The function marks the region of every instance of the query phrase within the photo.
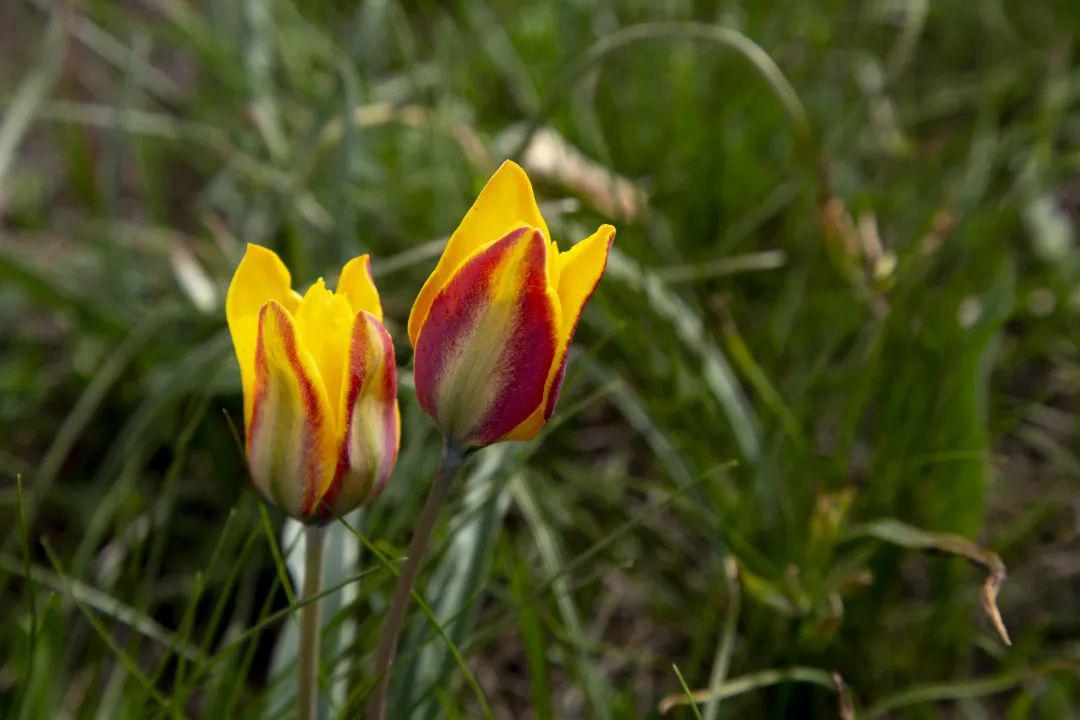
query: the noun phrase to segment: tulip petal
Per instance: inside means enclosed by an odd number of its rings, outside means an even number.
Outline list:
[[[299,299],[291,289],[290,273],[275,252],[259,245],[248,244],[245,253],[232,278],[226,298],[226,315],[241,373],[244,401],[245,429],[251,424],[255,354],[260,309],[270,300],[274,300],[291,312],[296,308]]]
[[[354,312],[366,311],[372,314],[378,321],[382,322],[383,314],[380,298],[372,277],[370,255],[364,254],[349,261],[343,268],[337,286],[336,293],[343,295],[347,298]]]
[[[603,225],[592,235],[558,257],[552,274],[557,277],[558,294],[562,314],[558,350],[546,384],[544,405],[506,436],[505,440],[528,440],[535,436],[554,412],[564,378],[568,350],[584,307],[594,291],[605,269],[615,233],[615,228],[609,225]]]
[[[332,293],[326,289],[324,282],[320,277],[306,292],[295,313],[295,324],[300,343],[311,353],[330,402],[332,416],[336,417],[341,395],[341,387],[347,359],[346,349],[349,345],[355,315],[346,296]]]
[[[397,458],[400,434],[400,415],[397,400],[397,373],[394,349],[389,333],[373,314],[362,310],[356,317],[347,352],[348,361],[345,379],[342,385],[338,427],[344,431],[334,481],[324,496],[322,505],[327,516],[335,516],[373,500],[381,493],[388,481]]]
[[[525,225],[538,229],[545,239],[550,239],[549,231],[536,203],[531,184],[523,169],[512,161],[506,160],[488,181],[458,227],[450,238],[436,267],[423,286],[414,303],[408,322],[409,341],[415,349],[420,332],[436,296],[462,263],[477,250],[503,237],[516,227]]]
[[[247,435],[247,452],[251,474],[256,486],[290,516],[305,520],[317,505],[334,475],[337,459],[336,431],[326,392],[312,356],[300,342],[292,316],[281,304],[271,299],[260,311],[254,366],[253,412]]]
[[[557,349],[561,323],[558,297],[548,284],[547,267],[548,248],[545,237],[537,228],[521,227],[469,257],[435,297],[416,343],[414,376],[419,403],[448,437],[467,446],[481,446],[497,441],[543,405],[546,381]]]
[[[563,324],[561,336],[567,344],[571,341],[584,307],[595,290],[604,272],[616,232],[613,226],[604,224],[594,234],[578,243],[569,250],[559,256],[559,272],[558,293],[563,311]]]

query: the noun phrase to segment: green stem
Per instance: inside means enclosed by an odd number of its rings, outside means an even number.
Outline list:
[[[300,720],[313,720],[317,717],[318,701],[318,671],[320,628],[320,602],[316,599],[321,590],[325,530],[323,526],[310,525],[305,527],[305,558],[304,581],[300,600],[307,603],[301,609],[298,712]]]
[[[378,683],[368,701],[367,720],[384,720],[386,713],[386,703],[389,687],[389,677],[409,600],[417,578],[424,552],[429,541],[439,512],[446,499],[450,487],[464,461],[463,453],[454,443],[445,442],[441,462],[419,518],[415,532],[409,546],[407,558],[388,608],[380,636],[375,660],[374,671]]]

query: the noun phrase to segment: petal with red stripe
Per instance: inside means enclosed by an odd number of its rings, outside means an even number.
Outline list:
[[[276,301],[271,300],[260,310],[254,364],[253,410],[247,434],[247,455],[253,480],[262,493],[294,518],[305,519],[309,517],[333,478],[337,460],[336,429],[325,388],[311,353],[299,341],[292,315]]]
[[[425,283],[414,302],[408,322],[409,339],[414,348],[435,298],[463,263],[476,251],[501,238],[516,227],[529,226],[536,228],[546,238],[550,238],[549,231],[537,205],[529,178],[521,167],[507,159],[489,179],[458,227],[449,239],[436,267]]]
[[[270,249],[254,244],[248,244],[243,258],[235,271],[228,290],[225,305],[227,321],[241,373],[244,401],[245,428],[251,423],[254,376],[254,363],[258,332],[258,319],[261,308],[270,300],[275,300],[291,312],[296,309],[299,299],[291,289],[289,271],[277,255]]]
[[[339,413],[339,426],[344,430],[334,482],[323,498],[321,513],[335,516],[372,501],[381,493],[390,478],[398,453],[400,433],[400,415],[397,400],[397,377],[395,355],[391,338],[382,323],[371,313],[361,310],[355,320],[348,349],[348,357]]]
[[[536,436],[553,413],[560,393],[565,374],[567,354],[583,310],[604,272],[615,234],[615,228],[610,225],[603,225],[592,235],[557,257],[553,269],[557,284],[561,313],[561,321],[558,350],[547,381],[544,405],[506,436],[505,440],[527,440]]]
[[[548,282],[548,246],[544,233],[532,227],[519,227],[495,242],[472,253],[435,297],[417,337],[414,374],[419,402],[447,437],[466,446],[478,447],[498,441],[544,404],[545,387],[558,347],[561,320],[559,298]]]

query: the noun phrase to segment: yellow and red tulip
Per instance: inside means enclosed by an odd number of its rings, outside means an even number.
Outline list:
[[[354,258],[343,267],[335,293],[331,293],[320,278],[302,297],[291,289],[290,273],[274,251],[250,243],[230,285],[226,301],[226,314],[240,368],[244,396],[245,447],[252,478],[261,492],[290,516],[308,522],[326,521],[374,499],[385,487],[397,458],[400,430],[395,357],[391,339],[382,323],[381,303],[371,276],[368,255]]]
[[[440,261],[415,300],[408,323],[409,339],[415,350],[415,385],[420,404],[449,440],[463,447],[479,447],[503,440],[528,440],[536,435],[552,414],[561,388],[567,352],[583,309],[604,271],[616,229],[607,224],[566,252],[559,251],[538,208],[529,179],[519,166],[508,160],[492,176],[448,242]]]

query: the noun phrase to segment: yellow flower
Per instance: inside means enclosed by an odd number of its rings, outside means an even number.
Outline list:
[[[415,349],[415,385],[420,404],[449,440],[463,447],[479,447],[503,440],[528,440],[536,435],[552,414],[561,388],[568,348],[583,309],[603,273],[616,229],[606,224],[565,253],[558,250],[538,209],[527,174],[516,164],[507,160],[492,176],[449,241],[440,260],[415,300],[408,323],[409,340]]]
[[[320,277],[302,297],[291,289],[290,273],[274,251],[250,243],[228,289],[226,315],[241,373],[244,401],[246,451],[252,478],[262,494],[291,516],[309,522],[325,521],[373,500],[386,485],[397,458],[400,431],[395,358],[391,338],[382,324],[382,310],[367,254],[350,260],[342,269],[336,294],[329,291]]]

